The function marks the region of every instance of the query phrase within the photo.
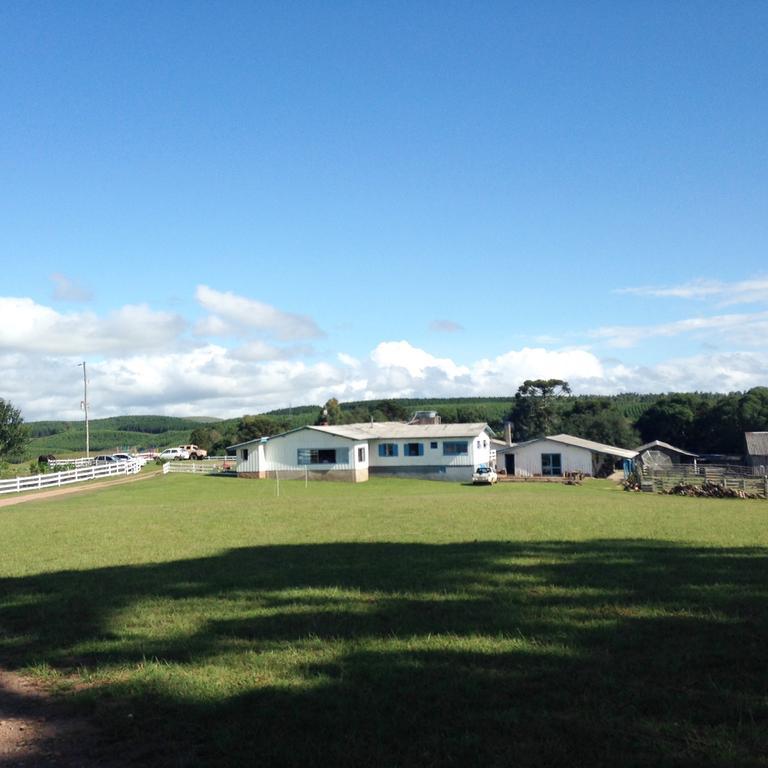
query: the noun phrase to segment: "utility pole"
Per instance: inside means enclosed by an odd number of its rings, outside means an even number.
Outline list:
[[[82,363],[77,365],[83,367],[84,397],[81,406],[84,411],[85,419],[86,447],[86,458],[89,458],[90,449],[89,430],[88,412],[87,389],[86,363],[84,360]]]

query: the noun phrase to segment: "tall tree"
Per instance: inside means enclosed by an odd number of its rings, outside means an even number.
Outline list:
[[[562,429],[567,433],[598,442],[628,448],[639,445],[639,437],[624,414],[616,408],[610,398],[576,398],[571,401],[571,405],[562,416]]]
[[[336,398],[330,398],[320,410],[316,422],[317,425],[327,424],[331,425],[335,425],[343,423],[343,416],[340,404]]]
[[[0,459],[17,458],[22,455],[29,441],[29,432],[19,409],[13,406],[11,402],[0,398]]]
[[[246,415],[241,418],[237,425],[234,442],[240,443],[259,438],[269,436],[273,436],[285,430],[285,421],[264,415]]]
[[[557,401],[564,396],[571,393],[570,387],[567,381],[556,379],[538,379],[524,381],[517,390],[513,407],[509,417],[513,424],[515,440],[521,440],[532,439],[556,432],[559,422],[559,415],[557,411]]]
[[[686,450],[697,451],[696,438],[695,434],[697,418],[701,418],[703,414],[699,407],[700,403],[696,395],[681,393],[661,397],[656,403],[645,411],[637,421],[637,427],[644,442],[649,442],[653,440],[661,440]]]
[[[393,400],[383,400],[377,404],[376,410],[380,412],[384,415],[385,420],[392,421],[404,421],[408,419],[411,414],[402,404]]]

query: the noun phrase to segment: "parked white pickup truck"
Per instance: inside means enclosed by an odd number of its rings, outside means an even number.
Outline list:
[[[179,446],[180,449],[187,452],[189,459],[202,459],[207,457],[207,451],[194,444],[187,445],[183,445]]]

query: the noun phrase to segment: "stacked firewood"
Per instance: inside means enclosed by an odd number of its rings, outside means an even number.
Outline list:
[[[705,482],[700,485],[696,485],[682,482],[663,492],[672,495],[719,498],[730,498],[753,499],[762,498],[759,494],[751,493],[739,489],[729,488],[724,485],[711,482]]]

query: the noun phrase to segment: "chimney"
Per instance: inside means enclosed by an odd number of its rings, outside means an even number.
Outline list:
[[[504,438],[507,446],[512,446],[512,433],[513,425],[511,421],[506,421],[504,424]]]

